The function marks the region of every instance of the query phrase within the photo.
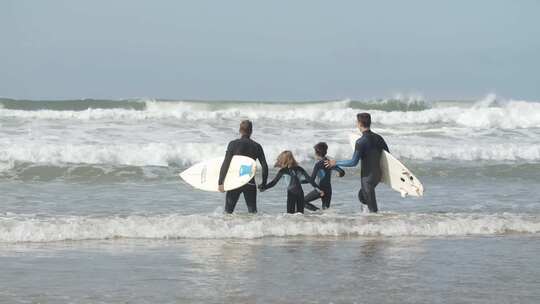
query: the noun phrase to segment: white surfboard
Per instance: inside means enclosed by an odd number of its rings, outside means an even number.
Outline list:
[[[402,163],[389,153],[383,150],[381,157],[380,163],[382,171],[382,176],[381,181],[389,186],[396,191],[400,193],[402,197],[409,195],[418,197],[423,196],[424,188],[422,184],[411,171],[402,164]],[[349,141],[354,151],[356,142],[362,135],[354,132],[349,135]]]
[[[192,186],[201,190],[218,192],[218,183],[221,166],[225,157],[219,157],[198,163],[180,173],[180,177],[186,182]],[[224,188],[226,191],[238,188],[246,184],[255,176],[256,170],[256,162],[251,158],[245,156],[235,155],[232,159],[224,183]]]

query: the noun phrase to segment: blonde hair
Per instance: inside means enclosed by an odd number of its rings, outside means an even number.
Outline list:
[[[275,164],[274,167],[285,168],[289,168],[298,166],[298,164],[293,155],[291,151],[287,150],[281,152],[278,156]]]

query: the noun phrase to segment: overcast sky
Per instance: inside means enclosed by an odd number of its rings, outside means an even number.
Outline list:
[[[49,1],[0,0],[0,96],[37,99],[147,97],[185,99],[299,100],[388,97],[397,93],[422,95],[428,98],[476,98],[492,92],[508,98],[540,100],[540,1],[532,0],[509,1],[504,0],[402,1],[253,1],[137,1],[131,0]]]

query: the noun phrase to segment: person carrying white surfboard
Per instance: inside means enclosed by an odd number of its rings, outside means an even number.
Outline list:
[[[224,160],[222,164],[219,177],[218,186],[220,192],[225,192],[224,183],[231,161],[234,155],[240,155],[249,157],[260,162],[262,169],[262,185],[266,185],[268,176],[268,168],[264,152],[262,146],[250,138],[253,131],[252,122],[248,120],[245,120],[240,123],[239,131],[241,138],[231,141],[228,145]],[[257,211],[256,199],[257,195],[257,188],[254,177],[251,181],[239,188],[227,191],[226,193],[225,212],[231,214],[234,210],[240,195],[243,194],[249,213],[256,213]]]
[[[363,136],[356,141],[354,152],[351,159],[338,161],[329,159],[326,163],[327,167],[332,167],[336,166],[345,167],[355,167],[361,159],[361,188],[358,193],[358,197],[361,203],[367,206],[370,212],[377,212],[378,208],[376,199],[375,188],[381,180],[382,174],[380,163],[381,155],[383,150],[389,152],[388,146],[382,137],[370,130],[371,120],[371,115],[368,113],[359,113],[357,116],[357,125]]]

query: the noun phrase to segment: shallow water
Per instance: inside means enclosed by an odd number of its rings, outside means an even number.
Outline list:
[[[518,236],[440,238],[268,238],[252,240],[191,240],[159,241],[121,240],[78,242],[63,242],[51,244],[15,244],[4,246],[0,252],[0,262],[4,265],[0,281],[0,296],[12,303],[38,302],[43,303],[126,303],[299,303],[537,303],[540,299],[540,261],[537,257],[540,241],[537,236]]]
[[[0,196],[0,301],[8,303],[173,303],[271,302],[356,303],[370,302],[393,303],[539,303],[540,247],[540,105],[532,101],[498,101],[490,96],[478,102],[350,101],[298,103],[141,101],[32,101],[0,100]],[[376,188],[381,214],[362,214],[356,196],[359,185],[359,169],[348,169],[345,178],[333,178],[334,194],[331,210],[300,215],[285,215],[285,189],[281,186],[258,195],[259,215],[248,215],[241,199],[235,215],[222,215],[224,194],[194,191],[176,175],[195,161],[222,155],[227,141],[235,137],[239,120],[250,117],[255,123],[254,138],[264,146],[270,163],[281,149],[291,149],[309,172],[313,163],[312,145],[322,139],[329,143],[331,155],[341,159],[352,155],[346,136],[353,128],[354,113],[369,108],[376,122],[374,129],[385,137],[393,154],[402,159],[425,184],[425,197],[404,199],[383,184]]]

